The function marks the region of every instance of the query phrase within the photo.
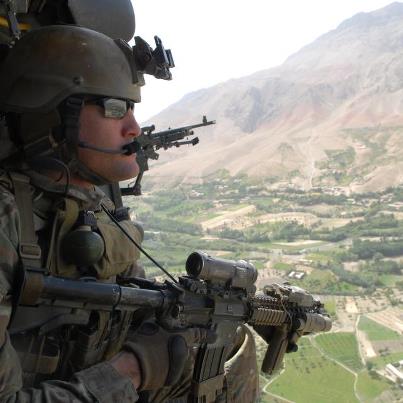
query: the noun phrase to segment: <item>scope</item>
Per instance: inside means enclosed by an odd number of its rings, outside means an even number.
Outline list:
[[[186,270],[189,276],[193,278],[197,278],[219,284],[230,286],[237,288],[251,288],[257,279],[257,270],[253,265],[243,260],[235,261],[216,258],[210,256],[206,253],[201,251],[195,251],[188,256],[186,263]]]

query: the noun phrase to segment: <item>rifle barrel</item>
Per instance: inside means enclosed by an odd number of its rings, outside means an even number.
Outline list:
[[[177,128],[160,131],[161,132],[150,133],[150,138],[162,137],[171,135],[187,133],[184,137],[191,135],[189,132],[193,129],[197,128],[211,125],[216,124],[216,120],[210,120],[212,121],[207,121],[200,123]]]

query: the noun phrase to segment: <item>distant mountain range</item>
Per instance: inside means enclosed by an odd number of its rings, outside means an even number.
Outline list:
[[[242,173],[261,178],[274,185],[289,183],[304,189],[315,187],[341,187],[357,192],[377,190],[403,183],[403,3],[393,3],[386,7],[370,13],[360,13],[343,22],[334,30],[323,35],[288,58],[282,65],[189,94],[154,117],[152,121],[160,130],[170,126],[198,122],[203,114],[218,121],[216,125],[200,130],[200,143],[196,148],[184,147],[172,152],[162,153],[159,161],[151,164],[148,180],[196,181],[223,169],[236,176]]]

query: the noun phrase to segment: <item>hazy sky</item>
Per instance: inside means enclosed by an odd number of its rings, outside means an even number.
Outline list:
[[[172,50],[176,66],[172,71],[174,77],[172,81],[157,80],[146,75],[147,84],[142,90],[142,103],[136,106],[136,114],[139,121],[144,121],[178,100],[187,93],[234,78],[243,76],[281,64],[287,57],[323,34],[337,27],[341,22],[357,13],[372,11],[390,4],[391,0],[224,0],[132,0],[136,16],[136,33],[154,45],[153,35],[158,35],[162,39],[164,46]]]

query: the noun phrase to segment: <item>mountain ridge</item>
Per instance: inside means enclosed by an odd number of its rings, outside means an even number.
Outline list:
[[[194,149],[180,149],[165,154],[150,170],[150,177],[172,176],[173,180],[197,180],[225,168],[232,176],[244,173],[266,179],[268,183],[288,181],[291,185],[305,189],[317,186],[342,187],[349,191],[375,190],[403,183],[403,67],[403,4],[396,2],[371,13],[360,13],[343,22],[337,27],[288,57],[282,65],[254,73],[245,77],[229,80],[214,86],[189,93],[152,119],[157,128],[187,124],[200,120],[201,113],[217,120],[217,126],[200,129],[200,144]],[[342,165],[343,153],[350,153],[350,164]]]

